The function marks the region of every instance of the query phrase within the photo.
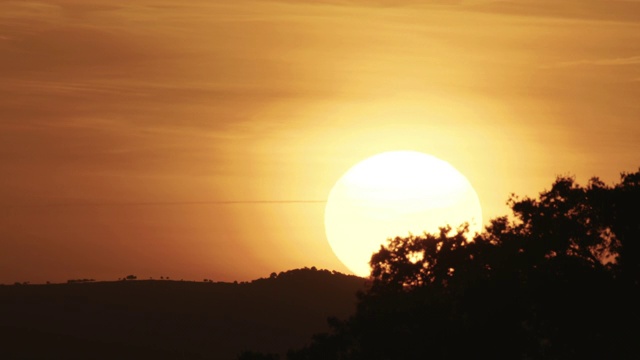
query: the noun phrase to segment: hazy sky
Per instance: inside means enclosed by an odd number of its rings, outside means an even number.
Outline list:
[[[66,0],[54,1],[0,1],[0,283],[59,281],[74,278],[114,279],[130,274],[190,279],[249,280],[283,270],[307,266],[347,271],[332,253],[324,235],[324,203],[200,203],[208,202],[325,200],[335,181],[353,164],[380,151],[405,149],[423,151],[447,161],[466,175],[479,194],[486,219],[505,214],[508,194],[535,195],[549,186],[557,175],[575,175],[581,183],[595,175],[610,183],[617,180],[621,171],[636,171],[640,164],[640,1],[624,0],[312,1]]]

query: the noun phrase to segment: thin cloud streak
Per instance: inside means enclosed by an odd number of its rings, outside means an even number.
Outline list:
[[[229,200],[227,201],[191,201],[151,202],[116,202],[110,203],[106,202],[100,203],[56,203],[20,205],[16,207],[119,207],[154,206],[172,206],[195,205],[224,205],[247,204],[323,204],[327,202],[326,200]]]
[[[553,65],[544,66],[541,68],[564,68],[580,66],[621,66],[636,65],[640,65],[640,55],[634,56],[621,58],[599,59],[594,59],[586,60],[586,59],[574,61],[560,62]]]

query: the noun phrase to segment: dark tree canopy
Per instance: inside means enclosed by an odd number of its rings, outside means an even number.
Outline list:
[[[250,351],[244,351],[238,356],[237,360],[278,360],[279,356],[276,354],[264,354],[256,352]]]
[[[332,332],[315,336],[308,347],[287,353],[288,360],[374,359],[457,359],[480,358],[523,359],[571,359],[594,358],[621,359],[635,358],[640,350],[639,312],[640,246],[640,172],[623,173],[620,182],[610,187],[594,177],[583,187],[568,177],[560,177],[537,198],[512,196],[508,203],[514,214],[492,220],[484,232],[469,240],[467,226],[456,229],[442,228],[440,233],[391,239],[371,259],[371,283],[367,291],[358,294],[357,312],[347,320],[330,319]]]

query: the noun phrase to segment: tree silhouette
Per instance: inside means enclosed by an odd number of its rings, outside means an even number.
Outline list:
[[[639,322],[640,236],[640,172],[622,174],[619,184],[608,186],[595,177],[582,187],[569,177],[560,177],[536,198],[512,196],[508,202],[513,214],[493,219],[482,233],[468,240],[468,225],[457,229],[443,227],[439,233],[390,239],[371,259],[371,286],[359,295],[356,314],[346,320],[330,320],[332,332],[315,336],[309,346],[287,353],[288,360],[339,359],[466,359],[471,357],[515,359],[568,359],[591,358],[626,359],[638,356],[640,333],[637,326]]]

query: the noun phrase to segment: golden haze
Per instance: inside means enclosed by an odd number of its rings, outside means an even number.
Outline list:
[[[595,174],[613,182],[621,171],[635,171],[640,161],[640,2],[608,0],[441,1],[425,6],[418,2],[350,1],[135,1],[78,0],[40,1],[21,0],[0,2],[0,282],[63,280],[80,277],[112,279],[126,275],[219,280],[246,280],[295,267],[312,266],[346,271],[332,253],[323,233],[323,203],[192,204],[203,201],[324,200],[340,175],[357,162],[379,152],[406,148],[432,154],[458,168],[477,190],[486,219],[505,213],[508,194],[536,195],[559,174],[575,174],[580,182]]]

